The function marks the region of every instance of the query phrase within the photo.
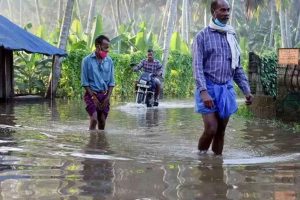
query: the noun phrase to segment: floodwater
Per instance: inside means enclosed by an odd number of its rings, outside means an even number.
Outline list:
[[[242,117],[234,116],[230,120],[226,134],[223,156],[215,156],[211,151],[206,155],[199,155],[196,148],[199,136],[203,130],[203,124],[200,115],[193,113],[193,101],[174,101],[162,102],[158,108],[150,109],[130,103],[113,104],[108,118],[106,130],[102,132],[91,132],[87,130],[89,121],[82,101],[65,101],[61,100],[54,102],[18,102],[0,105],[0,199],[112,199],[125,200],[138,199],[142,200],[179,199],[185,200],[194,199],[264,199],[287,200],[300,199],[300,133],[295,133],[285,126],[278,126],[276,122],[257,119],[247,119]]]

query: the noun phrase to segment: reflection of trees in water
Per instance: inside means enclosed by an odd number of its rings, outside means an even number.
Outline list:
[[[249,148],[261,155],[272,156],[280,156],[284,154],[298,153],[299,151],[300,143],[299,145],[300,136],[296,134],[296,135],[291,133],[293,132],[286,127],[278,125],[276,121],[271,122],[266,120],[249,120],[245,122],[245,127],[242,131],[244,132],[243,141],[247,144]]]
[[[96,199],[104,199],[109,196],[113,194],[114,190],[113,182],[114,174],[114,166],[113,162],[108,160],[90,159],[85,159],[82,163],[82,169],[81,173],[83,177],[82,178],[85,184],[81,187],[82,195],[92,196]],[[91,133],[89,142],[85,149],[85,153],[88,154],[97,155],[102,154],[109,149],[109,145],[106,138],[105,133]]]

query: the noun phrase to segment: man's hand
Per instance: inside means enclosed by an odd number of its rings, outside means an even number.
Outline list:
[[[96,94],[93,94],[92,97],[92,99],[94,103],[98,109],[101,109],[101,104],[98,99]]]
[[[105,98],[102,102],[101,104],[100,102],[100,110],[104,110],[107,105],[108,105],[109,101],[109,97],[108,96],[106,97]]]
[[[140,70],[136,67],[133,67],[133,71],[136,72]]]
[[[213,101],[211,97],[206,90],[204,90],[200,92],[200,96],[205,106],[206,107],[210,109],[211,109],[215,106],[214,105]]]
[[[249,94],[244,97],[246,98],[245,103],[247,105],[251,105],[253,101],[254,98],[252,94]]]

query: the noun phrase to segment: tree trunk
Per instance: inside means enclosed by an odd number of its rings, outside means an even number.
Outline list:
[[[189,0],[183,0],[182,3],[182,28],[181,33],[182,31],[182,37],[185,42],[188,43],[189,41],[189,12],[188,7],[189,9],[188,3],[189,5]]]
[[[135,3],[136,1],[135,0],[131,0],[130,3],[129,7],[130,5],[132,15],[131,15],[134,21],[133,26],[133,30],[135,35],[137,33],[136,30],[136,25],[135,27],[136,21],[136,8]]]
[[[125,8],[128,19],[130,22],[132,19],[132,18],[130,14],[128,5],[127,0],[123,0],[123,1]]]
[[[63,20],[63,24],[61,29],[59,43],[59,48],[65,50],[66,48],[70,28],[72,20],[72,13],[74,5],[74,0],[68,0],[67,3]],[[56,56],[55,57],[54,62],[51,75],[50,74],[48,89],[46,94],[46,98],[54,98],[56,93],[57,88],[61,73],[61,63],[62,59],[60,57]]]
[[[116,9],[117,9],[116,13],[118,24],[118,28],[122,23],[120,9],[120,0],[116,0]]]
[[[116,15],[114,7],[114,4],[112,0],[111,3],[111,8],[112,12],[113,20],[115,27],[115,35],[119,34],[118,33],[118,24]]]
[[[19,1],[19,20],[20,26],[23,26],[22,16],[23,18],[22,13],[22,5],[23,7],[22,2],[24,1],[20,0]]]
[[[204,11],[204,27],[208,26],[207,25],[207,9],[205,6]]]
[[[231,10],[230,21],[230,25],[232,25],[232,20],[234,16],[234,8],[235,0],[232,0]]]
[[[175,17],[177,10],[177,0],[171,0],[170,5],[170,13],[169,11],[167,26],[165,38],[163,48],[163,77],[165,77],[166,67],[167,62],[168,60],[169,52],[170,42],[174,27],[175,23],[173,22],[176,20],[174,20],[176,16]]]
[[[36,14],[37,14],[38,24],[41,25],[41,18],[40,11],[39,0],[35,0]]]
[[[300,23],[300,16],[299,14],[298,19],[297,25],[296,32],[294,40],[295,44],[299,43],[299,37]]]
[[[269,46],[271,49],[274,45],[273,40],[274,42],[274,32],[276,20],[276,9],[275,0],[271,0],[271,24],[270,33]]]
[[[286,38],[286,44],[288,48],[291,48],[292,47],[292,43],[290,30],[289,21],[289,17],[288,13],[289,13],[288,9],[286,9],[284,15],[285,26]]]
[[[90,5],[89,12],[88,16],[86,29],[85,32],[88,35],[90,35],[92,27],[94,17],[95,9],[95,4],[96,0],[91,0]]]
[[[80,22],[80,23],[82,27],[82,23],[81,14],[79,0],[76,0],[76,14]]]
[[[284,14],[285,10],[284,12],[282,1],[281,3],[279,13],[280,24],[281,36],[281,47],[283,48],[287,47],[286,40],[286,35],[285,22],[284,18],[285,20]]]
[[[160,44],[162,44],[164,40],[163,36],[164,38],[164,36],[166,24],[167,24],[168,14],[170,11],[170,4],[171,0],[167,0],[166,5],[164,11],[164,13],[162,22],[161,29],[160,31],[158,40]]]
[[[132,22],[134,18],[132,16],[130,12],[127,0],[123,0],[123,1],[126,11],[129,22]],[[135,34],[135,29],[133,25],[132,30],[132,34]]]
[[[13,19],[12,9],[11,2],[10,0],[7,0],[8,7],[9,13],[10,18]]]
[[[57,18],[58,16],[57,22],[58,20],[58,27],[60,27],[62,22],[63,16],[63,0],[58,0],[58,7],[59,5],[58,13]]]

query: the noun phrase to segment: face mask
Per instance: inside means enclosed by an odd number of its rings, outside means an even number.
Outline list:
[[[101,59],[103,59],[107,56],[108,52],[106,51],[100,51],[99,50],[98,55]]]
[[[223,24],[220,20],[219,22],[218,18],[214,19],[213,18],[214,23],[219,26],[224,27],[227,25],[225,24]]]

